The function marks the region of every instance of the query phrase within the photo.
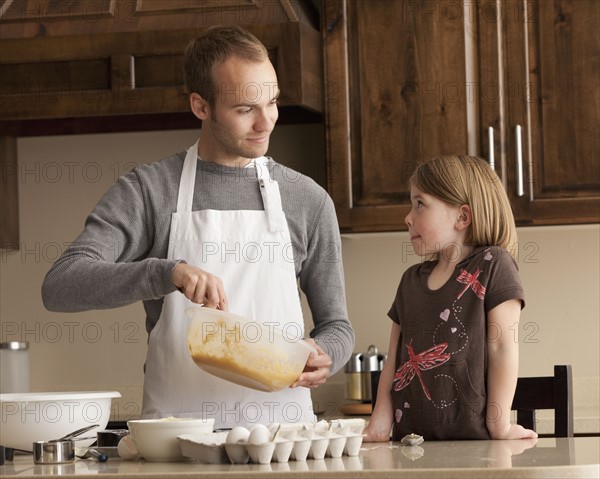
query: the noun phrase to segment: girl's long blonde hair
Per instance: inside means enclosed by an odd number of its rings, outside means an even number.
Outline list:
[[[449,155],[435,158],[418,166],[410,178],[410,183],[424,192],[434,196],[453,206],[469,205],[472,213],[472,221],[467,231],[465,243],[472,246],[498,246],[507,250],[515,258],[518,244],[513,213],[506,192],[500,179],[484,160],[476,156],[458,155]]]

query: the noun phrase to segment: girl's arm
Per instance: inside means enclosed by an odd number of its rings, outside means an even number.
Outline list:
[[[516,299],[503,302],[488,312],[488,336],[487,340],[488,352],[487,393],[487,427],[492,439],[510,439],[537,438],[536,433],[517,424],[510,424],[510,412],[518,375],[518,339],[510,328],[519,322],[521,307],[521,301]]]
[[[391,428],[393,423],[393,406],[390,391],[395,371],[396,355],[396,351],[401,331],[401,327],[393,321],[388,352],[388,356],[381,373],[377,393],[377,399],[376,404],[368,425],[364,432],[366,435],[364,439],[365,442],[382,442],[389,441]]]

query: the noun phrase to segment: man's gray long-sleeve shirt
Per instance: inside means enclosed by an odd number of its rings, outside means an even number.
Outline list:
[[[120,307],[142,299],[146,312],[146,328],[149,333],[160,317],[164,296],[176,290],[172,282],[172,270],[181,258],[167,260],[171,216],[176,210],[179,185],[185,154],[182,152],[157,162],[139,166],[118,180],[104,195],[87,219],[84,230],[52,267],[44,280],[42,295],[46,308],[52,311],[69,312]],[[310,334],[332,359],[332,373],[341,368],[348,359],[354,347],[354,334],[348,319],[345,296],[340,236],[333,203],[325,191],[311,179],[271,160],[268,165],[271,176],[278,184],[293,246],[295,269],[301,289],[305,292],[313,316],[314,328]],[[264,210],[255,168],[228,167],[198,160],[192,210]]]

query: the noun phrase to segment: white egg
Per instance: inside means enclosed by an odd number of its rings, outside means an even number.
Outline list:
[[[248,443],[254,445],[266,444],[270,441],[271,435],[270,431],[266,426],[261,424],[257,424],[257,425],[253,427],[248,438]]]
[[[119,442],[117,447],[117,451],[120,457],[125,460],[134,460],[138,458],[139,454],[131,437],[128,435],[122,438]]]
[[[250,432],[247,428],[240,426],[236,426],[230,430],[226,438],[226,442],[231,444],[240,443],[247,443],[250,433]]]

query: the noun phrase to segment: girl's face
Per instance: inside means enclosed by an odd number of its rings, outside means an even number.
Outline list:
[[[457,254],[461,256],[465,233],[463,228],[459,227],[461,216],[461,210],[459,206],[453,206],[432,195],[425,193],[412,184],[411,189],[411,197],[412,209],[404,219],[408,227],[411,242],[416,253],[420,256],[426,256],[436,253],[440,254],[440,259],[445,258],[452,261]]]

